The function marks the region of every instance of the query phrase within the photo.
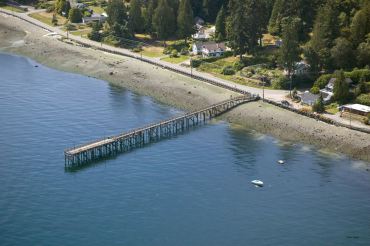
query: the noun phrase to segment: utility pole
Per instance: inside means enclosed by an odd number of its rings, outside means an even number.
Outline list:
[[[193,77],[193,70],[192,61],[192,57],[190,57],[190,61],[191,73],[191,77]]]
[[[291,73],[290,75],[290,97],[292,100],[292,79],[293,75]]]

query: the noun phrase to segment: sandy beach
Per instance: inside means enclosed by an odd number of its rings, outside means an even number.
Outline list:
[[[110,54],[65,43],[51,37],[45,37],[46,32],[30,24],[13,17],[0,14],[0,51],[12,53],[29,57],[47,66],[69,72],[78,73],[104,80],[114,85],[123,87],[140,94],[150,96],[163,103],[186,110],[192,110],[201,108],[207,105],[215,103],[237,95],[231,92],[157,67],[134,59]],[[346,154],[355,158],[370,161],[370,138],[368,134],[326,124],[259,101],[243,105],[222,116],[221,118],[237,125],[241,125],[261,133],[271,135],[281,140],[314,145],[323,150]]]

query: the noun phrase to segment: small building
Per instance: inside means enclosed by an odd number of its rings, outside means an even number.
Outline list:
[[[226,49],[226,46],[224,42],[219,43],[213,42],[197,42],[193,44],[193,49],[192,47],[193,53],[193,54],[197,55],[201,54],[204,57],[219,57],[223,55]]]
[[[279,40],[275,40],[274,45],[277,47],[281,47],[283,43],[282,39],[277,39]]]
[[[97,14],[93,14],[89,17],[83,17],[82,20],[83,23],[86,24],[93,22],[103,22],[105,21],[107,17],[103,15]]]
[[[310,66],[304,61],[302,61],[295,63],[295,64],[293,72],[293,75],[298,75],[298,76],[307,74],[308,73],[309,73]],[[284,70],[284,75],[288,75],[288,71],[286,70]]]
[[[301,100],[301,104],[312,106],[319,98],[319,95],[317,94],[313,94],[308,91],[305,91],[305,92],[298,95],[298,96]]]
[[[337,78],[331,78],[328,83],[325,87],[326,88],[321,89],[320,92],[323,97],[324,103],[328,103],[331,99],[334,94],[334,87],[336,79]],[[345,80],[349,85],[349,86],[353,85],[353,81],[349,78],[346,78]]]
[[[337,108],[341,111],[344,112],[348,112],[356,114],[365,116],[370,113],[370,107],[365,105],[359,104],[349,104],[347,105],[343,105]]]
[[[198,40],[205,40],[209,39],[213,36],[215,35],[215,28],[214,26],[210,28],[204,27],[205,26],[196,25],[197,31],[196,33],[192,35],[193,39]]]

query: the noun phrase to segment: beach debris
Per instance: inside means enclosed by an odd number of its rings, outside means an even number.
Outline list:
[[[280,164],[284,164],[286,162],[283,160],[278,160],[279,165]]]
[[[255,185],[257,187],[263,187],[264,183],[260,180],[252,180],[251,183]]]
[[[110,72],[109,75],[113,75],[113,72]]]

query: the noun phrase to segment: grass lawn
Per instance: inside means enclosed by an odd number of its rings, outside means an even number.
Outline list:
[[[24,13],[26,12],[21,9],[10,6],[5,5],[7,6],[1,6],[0,8],[1,8],[12,11],[18,13]]]
[[[144,56],[151,57],[159,57],[164,56],[163,52],[163,48],[161,47],[143,47],[143,49],[142,53]]]
[[[181,55],[182,56],[174,57],[166,57],[161,59],[161,60],[172,63],[177,64],[185,61],[189,59],[189,56]]]
[[[72,35],[85,37],[86,39],[88,33],[89,34],[91,32],[91,28],[85,28],[87,29],[83,29],[69,32],[72,34]]]
[[[48,25],[53,26],[52,21],[52,19],[53,13],[41,12],[39,13],[34,13],[29,15],[29,16],[42,22]],[[59,15],[55,16],[57,17],[58,22],[57,26],[60,26],[65,24],[67,20],[65,17]]]
[[[326,106],[325,107],[325,111],[330,114],[334,114],[333,115],[339,112],[338,108],[336,107],[340,106],[336,103],[332,103]]]
[[[96,6],[89,6],[89,8],[93,10],[93,12],[97,14],[101,14],[105,12],[105,11],[102,7]]]

